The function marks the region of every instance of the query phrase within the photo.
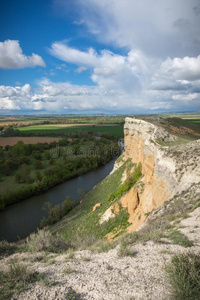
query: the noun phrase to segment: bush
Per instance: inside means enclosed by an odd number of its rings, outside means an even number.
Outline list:
[[[48,202],[46,202],[43,208],[43,210],[47,211],[48,215],[48,217],[46,218],[44,217],[41,222],[40,225],[41,229],[42,228],[48,225],[52,225],[59,221],[60,220],[72,210],[79,202],[72,201],[70,197],[68,195],[67,197],[64,201],[60,207],[60,205],[56,205],[52,207],[50,203]]]
[[[133,173],[134,174],[129,175],[129,176],[125,181],[119,188],[115,193],[111,193],[107,199],[107,201],[113,201],[115,198],[120,197],[126,192],[130,190],[136,183],[142,175],[142,172],[141,174],[142,166],[140,162],[137,167],[135,169]]]
[[[0,241],[0,256],[8,256],[16,252],[17,248],[17,245],[13,243],[10,243],[6,241]]]
[[[27,250],[31,252],[38,252],[42,251],[53,252],[60,252],[65,251],[69,247],[61,238],[56,235],[57,236],[53,236],[49,231],[39,230],[37,231],[39,232],[31,234],[26,240],[27,244]]]
[[[20,293],[24,290],[28,288],[26,287],[31,283],[36,282],[34,281],[40,280],[40,276],[39,273],[30,271],[27,266],[21,263],[13,261],[12,260],[10,264],[9,265],[7,270],[2,269],[0,273],[0,299],[11,299],[12,295],[15,293]]]
[[[68,195],[67,198],[63,201],[62,206],[62,215],[64,216],[68,214],[72,209],[74,205],[74,203]]]
[[[131,248],[131,247],[128,240],[126,238],[122,238],[120,244],[119,248],[117,253],[119,257],[134,256],[135,256],[137,252],[132,251]]]
[[[189,247],[193,246],[193,242],[188,239],[183,233],[178,230],[174,230],[170,232],[169,237],[172,241],[173,244],[177,244],[182,246],[185,247]]]
[[[15,180],[20,183],[21,182],[26,183],[30,183],[31,181],[30,173],[30,169],[29,169],[28,165],[24,164],[19,167],[19,171],[17,172],[15,176]]]
[[[34,165],[35,169],[42,169],[43,167],[43,165],[41,161],[39,160],[35,160]]]
[[[172,257],[170,264],[166,268],[166,272],[170,285],[172,289],[171,293],[172,299],[177,300],[196,300],[200,299],[200,254],[186,253],[188,254],[178,254]]]

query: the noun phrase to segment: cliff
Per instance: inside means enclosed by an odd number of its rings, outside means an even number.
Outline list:
[[[127,231],[135,231],[142,224],[143,224],[148,214],[153,210],[161,206],[165,201],[182,192],[191,188],[191,186],[200,182],[200,140],[193,141],[188,143],[174,146],[162,146],[156,141],[169,142],[175,142],[177,138],[164,129],[153,124],[145,121],[132,118],[126,118],[124,127],[125,147],[124,160],[131,159],[133,163],[142,163],[142,171],[143,177],[140,182],[121,198],[121,202],[123,206],[128,208],[130,226]]]

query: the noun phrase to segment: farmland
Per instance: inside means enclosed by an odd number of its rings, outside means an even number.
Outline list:
[[[114,124],[112,125],[108,124],[98,125],[89,125],[85,124],[77,126],[58,124],[56,125],[41,125],[31,126],[16,128],[17,129],[22,133],[28,134],[29,135],[33,134],[34,135],[39,134],[40,136],[44,136],[51,133],[55,135],[55,136],[59,136],[59,133],[63,133],[68,134],[77,132],[81,132],[86,131],[84,132],[104,133],[111,134],[117,137],[123,137],[123,125]]]
[[[48,137],[0,137],[0,146],[5,147],[7,145],[12,146],[16,144],[17,144],[18,141],[23,141],[25,145],[26,144],[30,144],[45,143],[57,142],[61,139],[60,138],[52,137],[54,138]]]

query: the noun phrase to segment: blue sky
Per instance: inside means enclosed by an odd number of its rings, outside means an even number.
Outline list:
[[[0,0],[1,7],[0,18],[0,114],[52,113],[150,113],[162,111],[185,111],[200,110],[200,5],[199,0],[167,0],[128,0],[124,1],[118,0],[17,0]]]

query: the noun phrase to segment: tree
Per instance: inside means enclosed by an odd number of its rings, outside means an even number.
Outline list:
[[[43,165],[41,161],[39,160],[35,160],[34,165],[35,169],[42,169],[43,167]]]
[[[83,199],[87,193],[87,191],[85,191],[79,188],[78,191],[78,195],[79,195],[81,199]]]
[[[36,180],[41,181],[42,177],[42,175],[40,171],[36,171]]]
[[[62,206],[62,214],[63,216],[68,214],[72,209],[74,204],[70,197],[71,196],[67,196],[65,200],[63,201]]]
[[[38,160],[42,158],[42,156],[40,152],[35,150],[35,151],[32,152],[32,156],[36,159]]]
[[[15,175],[15,178],[17,182],[31,183],[29,182],[31,182],[30,171],[29,167],[25,164],[24,164],[20,166],[18,171]]]

